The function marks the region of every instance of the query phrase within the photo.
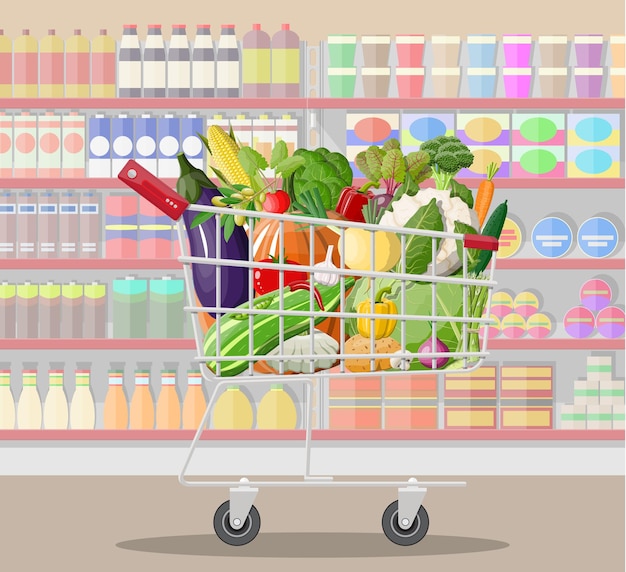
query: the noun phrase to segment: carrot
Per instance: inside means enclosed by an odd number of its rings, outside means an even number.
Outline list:
[[[478,215],[479,227],[481,227],[489,211],[490,205],[494,194],[495,186],[492,180],[499,169],[499,165],[495,163],[490,163],[487,167],[487,179],[480,182],[478,189],[474,209]]]

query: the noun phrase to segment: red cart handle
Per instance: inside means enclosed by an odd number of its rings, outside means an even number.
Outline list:
[[[165,214],[174,220],[178,220],[190,203],[173,190],[166,184],[143,167],[133,160],[129,160],[125,165],[118,175],[119,179],[155,206]]]
[[[485,250],[497,251],[499,246],[498,239],[494,237],[482,235],[474,234],[464,234],[464,247],[476,249]]]

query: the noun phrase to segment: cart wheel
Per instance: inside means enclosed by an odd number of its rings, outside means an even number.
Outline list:
[[[254,505],[252,506],[244,524],[240,529],[235,529],[231,526],[229,521],[230,515],[230,501],[226,501],[216,510],[213,521],[214,528],[217,535],[223,542],[232,546],[242,546],[252,541],[257,535],[260,529],[260,516],[258,511]]]
[[[384,512],[382,518],[382,528],[387,538],[396,544],[403,546],[409,546],[417,543],[423,539],[428,530],[429,524],[429,520],[427,512],[424,506],[420,506],[417,514],[410,528],[404,529],[399,526],[398,513],[398,501],[396,500],[389,505]]]

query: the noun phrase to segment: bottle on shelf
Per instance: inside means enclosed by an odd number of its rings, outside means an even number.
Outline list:
[[[66,67],[65,73],[66,81],[65,91],[66,97],[83,98],[88,98],[90,95],[90,43],[88,39],[82,35],[82,31],[75,28],[73,36],[67,39],[65,55]]]
[[[85,284],[84,289],[83,310],[84,310],[83,333],[83,337],[89,339],[106,338],[107,316],[107,301],[106,296],[107,286],[96,281],[89,284]]]
[[[130,408],[130,416],[129,429],[154,429],[155,421],[155,412],[154,401],[150,390],[149,379],[150,373],[146,370],[137,370],[135,373],[135,389],[131,399]]]
[[[16,416],[16,410],[14,398],[10,387],[11,373],[11,369],[0,370],[0,429],[7,429],[11,430],[15,428]]]
[[[211,36],[210,25],[199,24],[197,27],[195,40],[193,46],[191,68],[191,85],[192,97],[215,97],[215,53],[213,41]]]
[[[0,339],[12,339],[16,337],[16,310],[17,290],[16,285],[5,280],[0,283]]]
[[[72,399],[70,407],[70,429],[95,429],[95,404],[90,385],[90,370],[81,370],[75,372],[76,387]]]
[[[17,199],[17,250],[19,258],[37,258],[36,246],[37,238],[37,196],[31,191],[26,191],[18,194]]]
[[[99,194],[93,191],[80,193],[79,210],[80,208],[79,221],[79,257],[84,258],[99,258],[101,249],[100,239],[101,223],[100,201]]]
[[[64,96],[65,70],[64,57],[64,43],[63,39],[57,36],[54,29],[50,29],[47,36],[41,39],[39,45],[39,97],[60,98]]]
[[[83,320],[83,308],[84,288],[82,284],[79,284],[74,281],[61,285],[61,338],[66,339],[71,339],[82,338]]]
[[[39,290],[39,337],[45,339],[60,338],[61,304],[61,286],[49,280],[46,284],[41,284]]]
[[[184,331],[184,320],[185,316],[184,307],[185,303],[184,280],[172,278],[171,276],[164,276],[163,278],[150,280],[149,289],[149,310],[150,320],[149,337],[162,339],[169,338],[182,338]]]
[[[190,97],[191,91],[191,57],[189,43],[185,25],[173,25],[172,32],[167,57],[167,75],[168,97],[179,97],[186,98]]]
[[[39,194],[38,209],[38,258],[54,258],[58,257],[59,235],[58,198],[56,194],[49,191]]]
[[[43,424],[45,429],[67,429],[69,420],[68,401],[64,391],[63,380],[64,374],[63,370],[49,370],[49,388],[45,400],[43,411]]]
[[[148,307],[147,290],[147,279],[136,279],[133,275],[120,279],[113,280],[113,338],[147,338],[147,311]]]
[[[24,29],[21,36],[17,37],[14,41],[13,46],[13,71],[14,75],[13,96],[20,98],[36,98],[38,95],[38,42],[30,33],[30,29]]]
[[[251,31],[249,31],[242,37],[242,93],[243,97],[268,97],[272,94],[270,92],[271,80],[270,56],[271,40],[269,35],[261,29],[261,25],[254,23]]]
[[[229,385],[226,390],[218,398],[213,406],[212,419],[213,429],[252,429],[254,422],[254,413],[252,405],[248,397],[242,391],[238,385]]]
[[[182,413],[182,429],[188,429],[197,430],[199,427],[206,409],[207,403],[202,383],[202,377],[200,371],[193,370],[189,370],[187,374],[188,386],[183,402]]]
[[[103,414],[103,423],[104,429],[110,429],[123,430],[128,429],[129,423],[129,408],[123,385],[123,372],[120,370],[110,370],[108,373],[108,388],[104,403]]]
[[[241,67],[240,56],[237,40],[235,33],[235,26],[230,24],[226,24],[221,26],[221,33],[219,39],[216,60],[216,96],[228,98],[233,97],[239,97],[240,93],[240,71]]]
[[[59,201],[59,257],[64,258],[77,258],[79,250],[79,218],[78,197],[75,192],[67,191],[60,194]]]
[[[18,429],[41,429],[42,425],[42,406],[37,384],[37,369],[25,369],[22,373],[22,390],[18,401],[17,414],[17,425]]]
[[[11,39],[4,35],[4,30],[0,28],[0,98],[10,98],[13,94],[13,43]]]
[[[166,71],[167,73],[165,43],[162,34],[161,25],[156,24],[148,25],[148,33],[144,47],[143,60],[143,93],[144,97],[165,97],[167,86]]]
[[[141,49],[137,33],[137,25],[124,25],[122,38],[119,51],[118,60],[118,93],[119,97],[142,97],[142,58]]]
[[[39,286],[36,284],[32,284],[29,280],[17,286],[16,313],[16,330],[17,338],[23,339],[28,338],[38,338],[39,314],[38,310]]]
[[[176,371],[166,370],[161,372],[161,380],[162,386],[157,400],[156,409],[156,429],[180,429],[181,423],[181,405],[176,386]]]
[[[283,384],[272,384],[270,390],[262,397],[257,409],[257,429],[295,429],[297,425],[297,410],[292,398],[284,389]]]
[[[116,69],[117,65],[116,58],[116,42],[112,37],[108,36],[106,29],[100,29],[99,35],[94,38],[91,43],[91,97],[98,98],[114,98],[116,95]]]
[[[271,93],[272,97],[300,97],[300,41],[298,35],[291,29],[289,24],[282,24],[281,29],[273,35],[271,43]]]

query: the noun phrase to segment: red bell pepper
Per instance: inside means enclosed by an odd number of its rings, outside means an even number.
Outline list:
[[[378,188],[379,184],[376,182],[369,181],[360,188],[353,187],[345,187],[341,193],[335,211],[346,219],[355,222],[365,222],[364,216],[362,211],[363,207],[367,204],[372,195],[371,191],[368,191],[369,187],[374,186]]]

